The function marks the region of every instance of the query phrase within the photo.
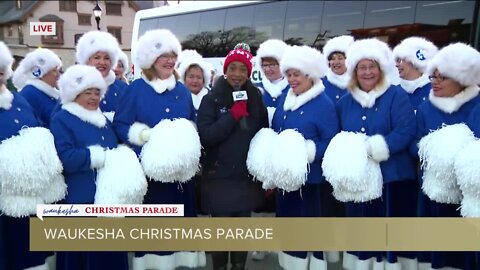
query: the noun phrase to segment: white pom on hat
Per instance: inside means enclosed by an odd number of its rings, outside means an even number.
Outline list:
[[[325,59],[321,53],[317,50],[311,47],[305,45],[303,46],[288,46],[285,51],[280,64],[281,69],[283,74],[286,76],[287,71],[292,68],[301,71],[303,74],[308,76],[315,81],[320,80],[320,78],[324,76],[328,68]]]
[[[4,72],[5,74],[4,79],[6,80],[10,78],[13,72],[12,71],[12,65],[14,61],[14,59],[9,49],[4,43],[5,42],[0,41],[0,70]]]
[[[210,82],[211,72],[210,68],[204,60],[203,57],[194,50],[188,50],[186,51],[191,51],[184,54],[185,51],[182,52],[182,59],[178,69],[182,82],[185,82],[186,77],[186,73],[190,66],[195,65],[199,66],[201,69],[203,73],[204,85],[206,87],[208,86]]]
[[[81,37],[78,41],[76,48],[76,57],[78,64],[86,64],[91,56],[98,52],[106,52],[110,56],[111,60],[112,68],[116,67],[118,59],[119,44],[117,40],[114,36],[107,32],[99,31],[90,31],[81,36]]]
[[[472,86],[480,83],[480,53],[469,45],[462,43],[454,43],[442,48],[434,57],[430,62],[427,68],[428,74],[432,74],[436,68],[441,74],[454,80],[461,84],[463,86]]]
[[[341,52],[345,54],[350,46],[354,43],[354,39],[352,36],[346,35],[341,35],[343,36],[338,36],[331,39],[327,41],[326,45],[323,48],[323,53],[327,60],[328,60],[329,56],[334,52]]]
[[[393,54],[394,58],[406,59],[406,60],[414,65],[420,72],[424,73],[426,69],[429,62],[433,59],[434,55],[438,52],[438,48],[431,42],[421,37],[411,37],[405,39],[393,49]]]
[[[15,71],[13,77],[13,82],[16,87],[20,89],[24,87],[26,82],[31,79],[39,79],[49,72],[62,66],[62,62],[60,58],[52,51],[48,49],[43,48],[39,48],[27,54],[21,62]]]
[[[67,69],[65,73],[61,76],[58,83],[60,92],[60,96],[62,104],[65,104],[74,101],[77,96],[81,93],[87,89],[92,88],[96,88],[100,90],[100,95],[102,99],[107,89],[107,86],[101,74],[96,68],[92,66],[82,65],[74,65]]]
[[[261,67],[262,62],[262,58],[271,57],[271,58],[275,58],[279,63],[282,59],[283,54],[285,50],[288,46],[285,42],[282,41],[277,39],[269,39],[260,44],[255,58],[257,66]],[[260,71],[263,73],[263,70]]]
[[[394,67],[394,62],[391,50],[388,45],[384,42],[374,38],[369,38],[355,41],[352,45],[348,48],[346,58],[347,71],[351,78],[359,61],[366,59],[373,60],[378,63],[383,73],[389,73]]]
[[[135,59],[135,63],[138,64],[141,69],[149,69],[160,55],[171,52],[176,53],[174,54],[179,55],[181,51],[181,45],[178,39],[170,30],[166,29],[157,29],[155,30],[150,30],[144,33],[139,39],[137,43],[137,47],[135,49],[133,58]]]

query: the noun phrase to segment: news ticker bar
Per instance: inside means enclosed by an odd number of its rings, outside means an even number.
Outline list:
[[[196,251],[218,251],[222,250],[239,251],[318,251],[339,250],[362,251],[480,251],[480,219],[454,218],[207,218],[162,217],[152,218],[83,218],[79,217],[61,218],[45,217],[43,221],[37,218],[30,218],[30,250],[35,251],[179,251],[183,250]]]

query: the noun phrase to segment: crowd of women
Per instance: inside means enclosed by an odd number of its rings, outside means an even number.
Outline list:
[[[480,217],[479,179],[480,173],[477,136],[480,132],[480,53],[467,44],[455,43],[439,49],[430,41],[419,37],[406,38],[392,50],[386,43],[376,39],[355,40],[350,36],[339,36],[328,41],[322,52],[307,46],[290,46],[279,40],[272,39],[261,43],[254,58],[247,44],[240,44],[230,51],[223,64],[223,76],[213,79],[212,67],[195,51],[182,49],[178,38],[165,28],[145,32],[132,55],[142,76],[129,84],[124,77],[128,59],[113,36],[106,32],[92,31],[81,36],[76,48],[77,63],[61,74],[62,61],[52,50],[40,48],[28,53],[13,73],[11,53],[4,43],[0,45],[0,269],[174,269],[178,267],[196,268],[206,266],[206,252],[136,252],[129,263],[128,252],[29,252],[29,217],[35,214],[38,203],[99,204],[139,203],[152,204],[183,204],[185,216],[194,217],[200,213],[215,217],[249,217],[253,212],[272,211],[280,217]],[[329,263],[343,260],[343,267],[348,270],[379,269],[479,269],[478,253],[471,252],[375,252],[291,251],[278,253],[279,265],[285,269],[328,269]],[[245,269],[247,252],[225,252],[212,252],[213,269]],[[262,81],[254,85],[250,79],[254,64],[261,68]],[[10,76],[19,91],[15,93],[5,87]],[[265,206],[267,201],[274,204],[272,210]]]

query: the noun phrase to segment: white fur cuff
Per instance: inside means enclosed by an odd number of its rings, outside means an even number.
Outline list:
[[[90,162],[91,160],[90,168],[95,169],[101,168],[104,166],[105,160],[105,153],[104,148],[98,145],[93,145],[95,146],[89,146],[88,149],[90,153]]]
[[[316,146],[314,142],[315,141],[310,140],[306,140],[305,143],[306,143],[306,147],[308,159],[308,162],[311,163],[315,160],[316,152]]]
[[[147,142],[143,139],[142,132],[143,131],[149,129],[149,128],[150,127],[145,124],[138,122],[134,122],[136,123],[133,123],[128,132],[128,141],[135,145],[142,146]]]
[[[371,158],[376,161],[380,162],[388,160],[389,156],[389,149],[384,137],[381,135],[374,135],[367,138],[367,151]]]

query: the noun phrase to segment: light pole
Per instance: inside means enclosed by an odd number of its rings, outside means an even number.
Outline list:
[[[99,25],[102,13],[102,10],[98,4],[98,0],[94,9],[93,8],[93,12],[97,25],[97,30],[100,30],[100,26]]]

